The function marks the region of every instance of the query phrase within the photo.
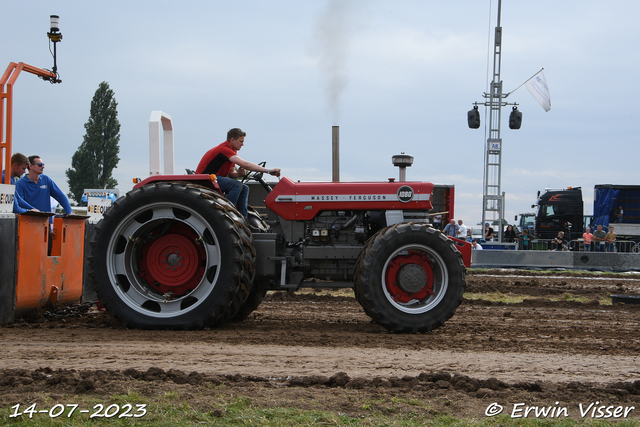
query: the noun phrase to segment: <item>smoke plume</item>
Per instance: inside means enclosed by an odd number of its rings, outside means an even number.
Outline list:
[[[318,63],[329,110],[336,124],[339,118],[341,97],[348,84],[348,65],[349,53],[354,30],[354,24],[356,20],[355,11],[358,0],[328,0],[325,9],[321,12],[316,23],[314,49],[318,59]]]

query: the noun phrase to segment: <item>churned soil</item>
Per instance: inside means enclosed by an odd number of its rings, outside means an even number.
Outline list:
[[[365,416],[373,411],[422,412],[425,417],[441,414],[481,419],[494,401],[509,411],[517,402],[532,406],[566,406],[571,417],[580,418],[579,404],[585,408],[593,402],[630,408],[627,418],[640,419],[640,305],[610,304],[611,294],[640,294],[640,275],[578,274],[559,272],[468,271],[465,299],[453,317],[441,328],[425,334],[393,334],[371,321],[348,290],[314,289],[293,294],[269,293],[258,309],[242,322],[198,331],[144,331],[125,329],[107,314],[93,308],[86,313],[64,318],[54,318],[37,315],[0,327],[0,393],[4,408],[19,403],[79,394],[106,398],[135,391],[144,396],[159,396],[171,391],[178,401],[220,415],[224,409],[219,403],[220,392],[250,399],[252,405],[263,407],[293,407],[328,411],[355,416]]]

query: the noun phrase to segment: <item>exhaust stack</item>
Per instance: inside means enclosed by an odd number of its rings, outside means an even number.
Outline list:
[[[411,166],[415,157],[403,153],[399,155],[394,155],[392,158],[393,165],[399,168],[399,182],[406,182],[406,168]]]
[[[332,126],[332,182],[340,182],[340,178],[339,145],[339,126]]]

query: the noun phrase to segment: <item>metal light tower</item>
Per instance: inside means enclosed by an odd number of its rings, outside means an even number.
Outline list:
[[[57,65],[56,44],[62,40],[62,35],[59,31],[59,15],[50,15],[50,31],[46,34],[54,45],[53,57],[54,61],[54,65],[51,71],[38,68],[22,62],[19,63],[11,62],[0,79],[0,165],[3,170],[9,171],[11,167],[13,118],[13,87],[19,75],[23,71],[33,74],[51,83],[61,83],[57,70]],[[4,184],[10,184],[11,173],[6,173],[5,176]]]
[[[508,104],[504,100],[510,93],[504,94],[502,82],[500,77],[501,61],[502,28],[500,24],[501,20],[501,0],[498,0],[498,8],[497,23],[494,36],[494,51],[493,76],[490,86],[490,92],[482,95],[488,101],[482,104],[474,103],[474,110],[469,111],[469,126],[473,128],[479,128],[479,113],[476,106],[483,105],[489,108],[489,133],[485,149],[485,166],[483,182],[484,186],[482,220],[483,228],[488,219],[494,220],[498,218],[499,224],[497,232],[498,240],[502,242],[504,210],[504,194],[501,190],[501,166],[502,154],[501,123],[501,110],[503,106],[516,104]],[[472,125],[472,118],[476,119],[476,124]],[[514,112],[520,114],[515,107]]]

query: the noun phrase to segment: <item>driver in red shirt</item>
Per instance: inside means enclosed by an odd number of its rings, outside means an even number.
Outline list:
[[[235,205],[239,212],[246,218],[248,214],[247,206],[249,190],[248,186],[235,179],[243,176],[249,171],[266,173],[270,175],[280,176],[280,168],[268,169],[252,162],[244,160],[237,155],[237,151],[239,151],[244,144],[246,133],[238,128],[233,128],[228,131],[226,141],[213,148],[206,153],[201,160],[196,170],[196,174],[215,174],[220,188],[225,194],[228,200]],[[235,165],[240,166],[236,171]]]

